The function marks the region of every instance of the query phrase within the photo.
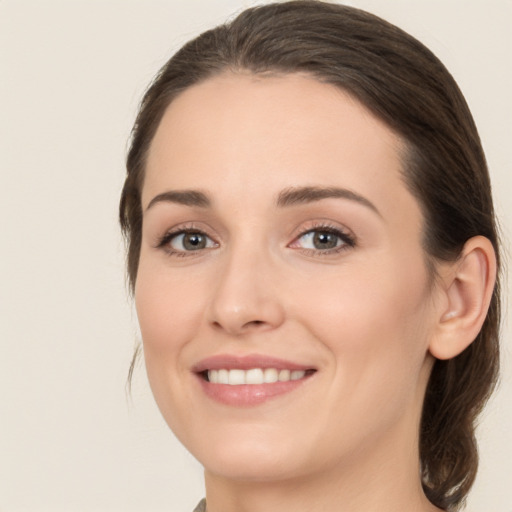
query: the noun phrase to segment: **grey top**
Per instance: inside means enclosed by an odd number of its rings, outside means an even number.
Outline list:
[[[202,499],[196,507],[193,512],[206,512],[206,500],[204,499]]]

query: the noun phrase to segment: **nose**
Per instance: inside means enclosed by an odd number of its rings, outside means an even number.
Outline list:
[[[214,327],[234,336],[240,336],[251,332],[275,329],[283,323],[285,316],[284,306],[280,298],[281,294],[277,271],[270,258],[261,253],[247,251],[233,252],[223,261],[216,280],[215,287],[212,291],[209,314],[209,321]]]

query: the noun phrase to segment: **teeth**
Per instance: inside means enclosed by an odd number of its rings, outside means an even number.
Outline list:
[[[228,384],[229,382],[229,374],[228,370],[222,369],[220,370],[218,370],[217,382],[220,384]]]
[[[252,369],[245,372],[245,383],[248,384],[262,384],[264,381],[264,373],[262,369],[257,368],[253,369]]]
[[[294,370],[292,371],[287,369],[279,370],[272,368],[261,369],[261,367],[247,370],[236,369],[226,370],[228,369],[212,370],[208,370],[208,381],[217,384],[239,385],[248,384],[260,384],[267,383],[284,382],[302,379],[306,373],[304,370]]]
[[[291,372],[291,380],[298,380],[304,377],[305,375],[305,371],[300,370],[296,370]]]
[[[219,372],[217,371],[209,371],[208,374],[208,380],[212,383],[218,383],[219,377]]]
[[[267,383],[273,383],[278,381],[278,370],[271,368],[269,368],[264,370],[264,382]]]
[[[285,368],[285,370],[281,370],[279,373],[279,381],[281,381],[281,382],[290,380],[290,374],[291,374],[290,370],[286,370]]]
[[[246,380],[245,375],[245,370],[233,369],[228,372],[228,383],[231,385],[240,385],[245,384]]]

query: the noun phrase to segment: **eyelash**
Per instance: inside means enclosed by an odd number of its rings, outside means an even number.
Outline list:
[[[356,240],[355,236],[340,228],[326,223],[321,223],[313,225],[307,229],[300,232],[289,246],[293,246],[299,240],[309,234],[314,233],[324,233],[337,236],[341,242],[340,246],[329,249],[316,249],[298,248],[302,253],[310,256],[314,256],[318,255],[323,256],[327,256],[337,254],[352,248],[356,246]]]
[[[216,247],[219,245],[216,241],[201,229],[191,225],[182,227],[169,231],[157,241],[156,248],[164,250],[169,256],[186,257],[196,256],[202,251]],[[325,233],[337,236],[342,243],[340,246],[328,249],[310,249],[297,247],[302,253],[310,256],[317,255],[327,256],[340,253],[356,246],[356,240],[354,236],[339,228],[328,224],[320,223],[312,226],[307,229],[300,232],[287,247],[291,247],[302,238],[311,233]],[[196,234],[204,236],[216,245],[213,247],[207,247],[196,251],[176,250],[171,247],[171,242],[180,235],[185,235],[187,234]]]
[[[205,233],[203,229],[200,229],[192,225],[188,225],[171,230],[166,233],[157,241],[156,248],[162,249],[170,256],[185,257],[196,256],[199,254],[193,254],[201,252],[205,249],[199,249],[196,251],[186,251],[176,250],[172,248],[171,243],[174,239],[181,235],[192,234],[196,234],[201,235],[212,241],[218,247],[218,243],[214,241],[212,237]]]

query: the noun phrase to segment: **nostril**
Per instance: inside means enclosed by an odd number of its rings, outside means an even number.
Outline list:
[[[254,321],[250,321],[244,324],[243,327],[244,328],[256,327],[261,325],[265,325],[266,322],[259,320],[252,320]]]

